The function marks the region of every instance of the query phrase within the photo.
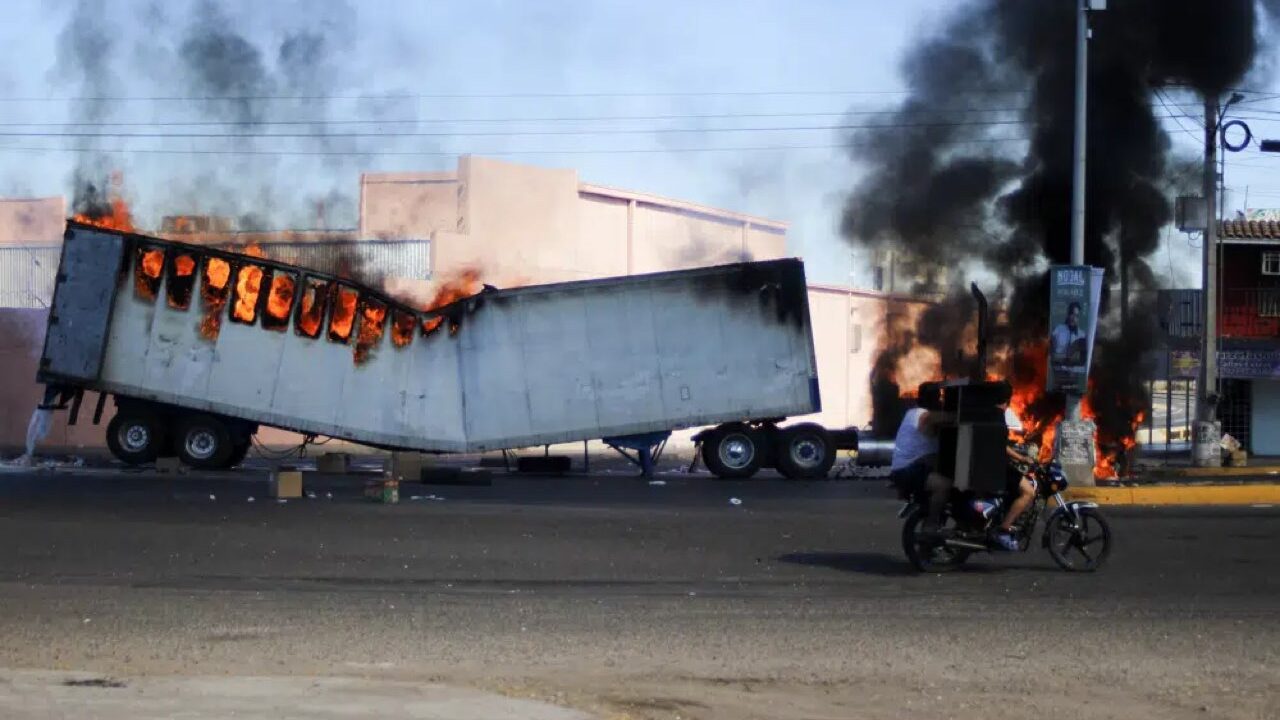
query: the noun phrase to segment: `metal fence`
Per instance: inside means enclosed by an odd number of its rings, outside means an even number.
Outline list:
[[[61,245],[41,245],[37,246],[0,246],[0,307],[21,308],[47,308],[51,302],[52,292],[60,254]]]
[[[357,271],[362,278],[387,277],[424,280],[430,278],[430,242],[426,240],[372,240],[356,242],[271,242],[260,245],[266,256],[275,260],[333,274]]]
[[[363,278],[397,278],[425,280],[430,278],[430,242],[425,240],[383,241],[378,240],[357,242],[290,242],[264,243],[260,246],[269,258],[332,274],[356,272]],[[0,246],[0,307],[19,308],[44,308],[50,305],[60,253],[60,244],[34,246]]]

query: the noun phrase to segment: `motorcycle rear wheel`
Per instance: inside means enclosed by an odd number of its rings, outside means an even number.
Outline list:
[[[904,552],[912,565],[921,572],[938,573],[953,571],[963,565],[970,555],[970,551],[958,548],[949,547],[933,542],[925,542],[918,537],[928,511],[923,508],[917,508],[904,521],[902,533],[902,541]],[[947,517],[942,524],[945,529],[952,522]]]
[[[1078,526],[1069,511],[1057,512],[1050,519],[1045,529],[1048,550],[1055,563],[1064,570],[1075,572],[1093,572],[1100,568],[1109,556],[1111,549],[1111,531],[1105,518],[1096,508],[1084,507],[1078,510],[1080,520]]]

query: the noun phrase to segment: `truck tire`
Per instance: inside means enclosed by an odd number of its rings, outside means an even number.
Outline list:
[[[252,443],[250,438],[246,438],[234,442],[232,452],[226,463],[225,467],[230,468],[235,467],[243,463],[251,448]]]
[[[835,444],[829,432],[821,426],[813,423],[803,423],[778,430],[775,448],[776,467],[781,474],[790,479],[810,479],[825,478],[833,466],[836,456]]]
[[[106,442],[111,454],[124,463],[131,465],[140,465],[155,461],[166,442],[165,431],[154,414],[140,410],[120,410],[108,424],[106,431]]]
[[[235,444],[227,427],[221,420],[211,415],[193,414],[180,418],[174,444],[177,456],[185,464],[191,467],[201,469],[222,469],[227,467],[235,448]]]
[[[758,431],[742,423],[729,423],[715,428],[702,440],[702,457],[707,468],[720,479],[734,479],[750,477],[758,471],[764,462],[765,449],[762,434]]]

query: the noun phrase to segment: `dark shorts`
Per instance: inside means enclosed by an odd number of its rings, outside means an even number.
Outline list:
[[[918,460],[904,468],[890,472],[889,478],[891,483],[897,491],[899,498],[908,499],[924,490],[929,476],[934,466],[933,457]]]

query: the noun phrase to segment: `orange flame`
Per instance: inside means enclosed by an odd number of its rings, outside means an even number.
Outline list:
[[[327,290],[327,284],[321,281],[309,280],[303,294],[300,314],[298,320],[298,327],[300,332],[307,337],[314,338],[318,336],[326,308]]]
[[[204,266],[201,295],[205,313],[199,328],[201,335],[210,340],[216,340],[220,333],[221,323],[221,311],[226,305],[228,294],[228,287],[231,271],[230,263],[218,257],[209,257]]]
[[[258,243],[251,243],[240,249],[240,254],[252,257],[265,259],[267,256],[265,252]]]
[[[76,222],[99,227],[127,232],[133,232],[135,228],[127,202],[121,197],[112,197],[109,201],[110,208],[109,212],[98,214],[78,213],[73,216],[73,220]]]
[[[355,312],[358,295],[355,290],[340,286],[335,293],[336,297],[329,328],[329,338],[335,341],[345,343],[350,337],[355,317]]]
[[[394,315],[392,326],[392,339],[394,347],[405,347],[411,343],[413,336],[415,322],[415,318],[412,314],[397,310]]]
[[[366,299],[362,305],[362,319],[358,334],[356,347],[354,352],[355,362],[360,365],[369,358],[372,350],[382,338],[384,331],[384,323],[387,310],[387,306],[373,299]]]
[[[194,283],[195,257],[189,253],[181,253],[174,256],[169,281],[166,287],[167,301],[169,306],[176,309],[185,310],[189,307]]]
[[[135,289],[138,296],[143,299],[150,301],[156,298],[159,285],[159,279],[163,269],[164,257],[164,250],[154,249],[138,248],[138,260],[135,270]]]
[[[421,309],[425,311],[431,311],[477,294],[483,290],[479,271],[473,268],[465,268],[453,277],[446,279],[436,291],[430,302]],[[435,332],[444,320],[444,316],[435,316],[424,319],[422,323],[422,335],[427,336]],[[451,322],[450,329],[450,335],[456,334],[458,330],[457,322]]]
[[[1040,445],[1039,458],[1043,463],[1053,458],[1057,424],[1064,419],[1063,405],[1046,396],[1048,346],[1046,341],[1018,349],[1009,360],[1010,365],[1009,380],[1014,389],[1009,406],[1018,415],[1024,426],[1023,438],[1029,442],[1036,442]],[[1145,412],[1139,411],[1130,419],[1128,431],[1123,437],[1112,437],[1102,429],[1095,434],[1095,454],[1094,477],[1100,479],[1110,479],[1118,476],[1117,457],[1137,446],[1136,433],[1146,416]],[[1097,413],[1091,397],[1094,387],[1091,379],[1087,392],[1081,403],[1081,415],[1083,419],[1096,421]]]
[[[289,318],[289,313],[292,307],[295,293],[295,280],[293,276],[282,272],[276,272],[272,278],[267,298],[266,309],[263,324],[263,328],[282,331],[288,326]]]
[[[256,265],[246,264],[240,268],[237,274],[236,289],[236,299],[232,314],[235,319],[247,323],[252,323],[256,320],[257,302],[259,297],[264,270]]]

